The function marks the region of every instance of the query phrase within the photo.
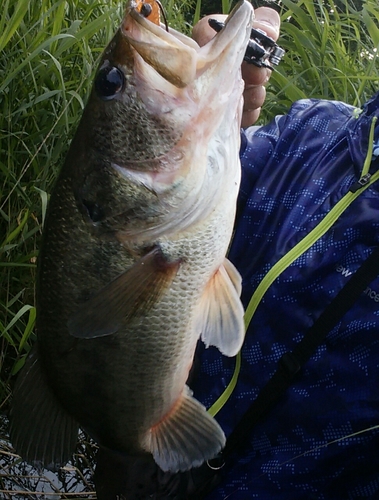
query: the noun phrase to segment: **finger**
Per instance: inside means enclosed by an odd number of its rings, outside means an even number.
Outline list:
[[[255,123],[259,117],[261,109],[264,103],[266,96],[266,90],[264,86],[258,86],[250,89],[246,89],[244,93],[244,106],[241,123],[241,127],[245,128]]]
[[[253,25],[254,28],[263,30],[268,36],[272,38],[276,41],[278,39],[280,31],[280,17],[278,13],[274,9],[267,7],[260,7],[255,10],[255,17]]]
[[[244,106],[241,123],[241,127],[245,128],[251,125],[256,122],[260,114],[261,108],[263,106],[266,96],[266,90],[264,86],[259,86],[254,88],[246,89],[244,93]]]
[[[251,110],[259,108],[263,106],[266,96],[266,91],[265,86],[262,85],[254,87],[252,86],[245,89],[244,94],[245,106],[245,110]]]
[[[263,30],[267,35],[275,40],[278,39],[280,31],[280,15],[274,10],[267,7],[261,7],[255,10],[255,19],[253,25],[254,28]],[[242,65],[242,76],[247,87],[250,85],[261,85],[266,84],[271,75],[271,70],[264,68],[258,68],[252,64],[244,63]]]
[[[216,14],[203,17],[193,28],[192,33],[192,38],[201,46],[205,45],[209,41],[213,38],[216,34],[215,30],[210,27],[208,21],[210,18],[215,19],[221,22],[225,22],[227,16],[220,14]]]
[[[280,30],[280,15],[274,10],[267,7],[260,7],[255,10],[255,17],[253,25],[256,29],[261,29],[266,32],[268,36],[276,40],[278,39]],[[201,46],[205,45],[210,40],[216,35],[215,31],[209,26],[208,21],[211,18],[215,19],[221,22],[225,22],[227,16],[222,14],[213,14],[204,17],[193,27],[192,36],[195,41]]]
[[[245,62],[242,65],[242,76],[245,83],[244,100],[244,106],[242,120],[242,126],[246,127],[256,122],[258,118],[266,96],[266,91],[264,86],[268,81],[271,75],[271,70],[264,68],[260,68]],[[254,28],[264,31],[268,36],[276,41],[280,33],[280,15],[274,10],[267,7],[260,7],[255,10]],[[227,16],[220,14],[214,14],[203,18],[194,26],[192,35],[195,40],[200,46],[204,45],[216,35],[215,31],[209,26],[208,21],[211,17],[225,23]]]
[[[242,116],[241,125],[242,128],[247,128],[255,123],[258,119],[261,111],[261,107],[260,107],[253,110],[245,111],[244,112]]]
[[[244,62],[242,65],[242,76],[245,82],[244,100],[244,104],[241,127],[247,127],[257,121],[266,96],[266,90],[264,86],[268,81],[271,75],[271,70],[264,68],[259,68],[251,64]],[[280,15],[274,10],[267,7],[259,7],[255,12],[254,28],[264,31],[268,36],[276,41],[280,33]]]

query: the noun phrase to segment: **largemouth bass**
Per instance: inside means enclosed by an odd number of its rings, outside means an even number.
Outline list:
[[[37,342],[16,384],[11,413],[11,439],[20,456],[32,463],[54,469],[66,463],[74,450],[80,425],[102,446],[128,455],[151,454],[162,471],[184,471],[214,457],[225,444],[225,435],[217,423],[192,396],[186,384],[199,337],[228,356],[236,355],[244,339],[243,310],[239,297],[241,288],[239,273],[225,257],[231,236],[240,179],[239,138],[243,84],[239,73],[252,23],[252,7],[242,0],[214,39],[201,48],[190,38],[149,21],[130,0],[120,28],[104,52],[94,82],[93,89],[50,200],[38,265],[37,296]]]

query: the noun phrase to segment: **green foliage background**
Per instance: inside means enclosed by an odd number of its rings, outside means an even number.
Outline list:
[[[374,0],[360,2],[355,0],[297,1],[281,0],[281,15],[282,23],[280,44],[286,51],[286,56],[276,72],[274,72],[270,81],[264,115],[266,119],[287,109],[294,100],[309,97],[341,100],[360,107],[377,89],[379,78],[378,52],[379,46],[379,4]]]
[[[14,378],[33,342],[35,316],[34,287],[38,246],[50,191],[86,101],[98,57],[115,30],[124,8],[123,1],[116,0],[0,0],[0,329],[0,409],[6,409]],[[377,89],[379,70],[377,56],[379,44],[379,8],[376,0],[355,1],[351,0],[297,1],[267,2],[282,14],[282,34],[279,43],[286,51],[286,56],[268,84],[267,99],[261,121],[266,121],[276,114],[285,112],[293,100],[306,97],[318,97],[343,100],[359,106]],[[191,23],[205,12],[227,11],[230,6],[229,0],[167,0],[163,2],[170,24],[177,29],[190,33]]]

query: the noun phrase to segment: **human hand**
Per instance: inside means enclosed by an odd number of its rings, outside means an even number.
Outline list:
[[[241,126],[246,127],[256,122],[259,116],[261,108],[265,100],[266,94],[265,86],[271,75],[271,70],[264,68],[260,68],[254,65],[243,62],[241,69],[245,87],[243,95],[244,101],[242,120]],[[263,30],[267,35],[276,41],[279,37],[280,25],[280,18],[278,13],[273,9],[266,7],[260,7],[255,10],[255,17],[253,27]],[[201,46],[206,44],[217,33],[208,25],[208,19],[213,18],[218,20],[224,22],[227,16],[219,14],[215,14],[201,19],[193,28],[192,36],[197,43]]]

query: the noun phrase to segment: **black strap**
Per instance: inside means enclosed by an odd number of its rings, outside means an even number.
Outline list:
[[[353,275],[315,322],[292,352],[285,353],[279,361],[277,370],[258,395],[228,438],[221,458],[225,460],[229,455],[246,442],[247,437],[254,427],[272,408],[290,386],[295,376],[312,355],[330,331],[352,306],[366,288],[379,273],[379,248],[376,248]]]

